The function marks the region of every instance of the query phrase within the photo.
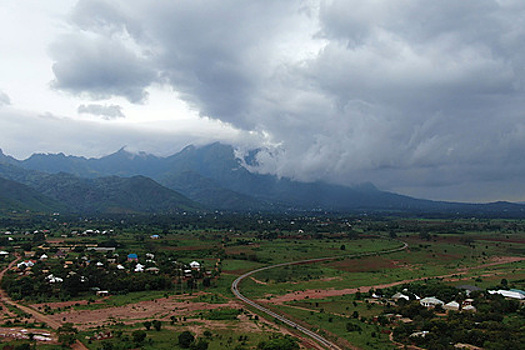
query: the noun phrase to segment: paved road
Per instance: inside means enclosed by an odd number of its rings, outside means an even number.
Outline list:
[[[245,278],[262,271],[279,267],[294,265],[315,263],[324,261],[335,260],[341,258],[347,258],[369,256],[386,254],[403,250],[407,248],[408,244],[402,241],[403,245],[402,247],[378,252],[355,254],[339,256],[310,259],[284,263],[268,266],[247,272],[239,277],[232,283],[231,288],[232,291],[236,297],[247,304],[284,323],[310,337],[326,348],[328,349],[341,350],[341,348],[332,342],[316,333],[277,313],[248,298],[241,293],[239,289],[239,285]]]

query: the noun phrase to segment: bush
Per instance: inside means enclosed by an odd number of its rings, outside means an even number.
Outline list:
[[[283,337],[282,336],[277,338],[266,341],[260,342],[257,347],[258,350],[298,350],[299,346],[294,338],[287,335]]]
[[[191,344],[190,349],[193,350],[207,350],[208,348],[208,342],[207,342],[204,340],[201,339],[197,342],[195,342]]]
[[[178,338],[179,346],[181,346],[183,348],[190,348],[195,339],[194,335],[190,332],[189,331],[185,331],[181,333]]]
[[[134,341],[137,345],[138,344],[142,343],[145,339],[147,335],[145,331],[141,330],[137,330],[132,333],[133,343]]]
[[[363,329],[360,326],[349,322],[346,325],[346,330],[349,332],[360,331]]]

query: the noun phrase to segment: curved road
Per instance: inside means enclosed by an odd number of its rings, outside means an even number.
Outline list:
[[[386,254],[403,250],[407,248],[408,244],[405,242],[399,241],[404,244],[402,247],[393,249],[376,252],[355,254],[302,260],[298,261],[277,264],[250,271],[238,277],[231,285],[231,290],[236,297],[247,304],[280,321],[299,331],[313,339],[326,348],[337,350],[341,350],[340,347],[318,334],[275,312],[248,298],[241,293],[239,289],[239,285],[245,278],[262,271],[279,267],[294,265],[315,263],[324,261],[335,260],[341,258],[348,258]]]

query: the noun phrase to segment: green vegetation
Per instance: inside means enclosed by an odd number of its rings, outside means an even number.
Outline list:
[[[94,218],[32,216],[19,213],[0,218],[0,230],[10,234],[0,236],[0,249],[11,253],[0,265],[5,266],[16,253],[34,261],[34,266],[16,268],[5,275],[1,285],[13,298],[36,306],[43,314],[68,316],[79,311],[92,312],[128,306],[129,310],[140,311],[152,304],[163,304],[155,313],[145,313],[123,322],[122,318],[110,319],[78,334],[74,327],[61,329],[61,341],[65,344],[79,338],[91,349],[250,349],[297,348],[297,339],[281,336],[279,328],[260,321],[263,316],[246,307],[242,311],[227,304],[234,298],[230,290],[232,281],[245,272],[271,264],[323,257],[336,259],[309,264],[292,265],[261,271],[243,281],[239,289],[248,297],[265,299],[269,306],[339,344],[351,344],[364,349],[392,349],[396,347],[389,339],[390,331],[401,344],[416,344],[426,348],[447,349],[455,342],[467,343],[488,349],[519,348],[524,323],[523,306],[481,293],[474,298],[478,313],[444,313],[425,309],[412,300],[395,304],[388,300],[393,294],[408,289],[412,296],[434,296],[447,301],[464,299],[456,287],[467,284],[483,289],[525,289],[525,261],[503,261],[501,257],[521,258],[525,255],[525,222],[509,220],[433,220],[386,218],[254,215],[250,217],[215,213],[196,216],[110,216]],[[17,308],[5,307],[4,326],[41,327]],[[393,237],[409,243],[409,250],[380,255],[375,253],[402,246]],[[344,291],[344,295],[323,297],[323,290]],[[278,296],[297,295],[297,300],[281,303]],[[178,338],[187,330],[194,339],[186,343]],[[412,322],[401,323],[390,315],[401,315]],[[138,262],[153,271],[136,272]],[[411,334],[428,330],[430,335],[417,338]],[[319,291],[319,298],[311,292],[306,299],[301,293],[312,290]],[[138,261],[127,261],[130,253],[136,254]],[[201,264],[198,269],[189,266],[194,260]],[[61,282],[50,282],[50,275],[60,278]],[[108,331],[112,336],[93,336]],[[39,343],[37,349],[53,348]],[[367,286],[376,286],[369,293]],[[29,343],[18,341],[17,346]],[[107,290],[109,295],[97,293]]]

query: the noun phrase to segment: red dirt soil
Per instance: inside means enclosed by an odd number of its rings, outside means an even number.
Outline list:
[[[171,316],[181,317],[187,316],[193,312],[203,310],[210,310],[220,308],[241,308],[244,306],[238,302],[229,302],[225,304],[211,304],[204,302],[193,302],[181,300],[181,298],[170,297],[168,298],[162,298],[150,301],[145,301],[118,307],[114,307],[92,310],[70,310],[48,316],[58,322],[71,322],[80,329],[85,329],[104,325],[113,322],[122,322],[126,324],[132,324],[147,319],[153,319],[169,321]]]

